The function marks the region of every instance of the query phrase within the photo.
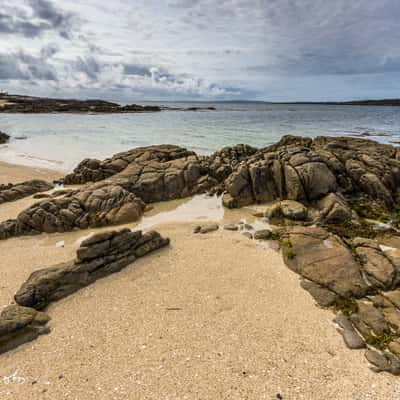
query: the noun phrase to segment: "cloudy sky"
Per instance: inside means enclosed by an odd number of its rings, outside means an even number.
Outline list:
[[[100,97],[118,101],[195,99],[199,100],[246,99],[279,101],[302,100],[331,100],[400,97],[400,0],[124,0],[101,1],[97,0],[0,0],[0,88],[11,92],[64,97]]]

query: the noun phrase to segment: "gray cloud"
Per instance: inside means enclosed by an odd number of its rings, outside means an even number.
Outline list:
[[[21,52],[16,53],[0,54],[0,80],[24,80],[22,81],[32,80],[57,81],[57,73],[54,67],[41,57],[37,57]]]
[[[62,38],[70,38],[72,27],[72,14],[63,11],[55,6],[51,1],[45,0],[32,0],[24,1],[19,5],[15,5],[15,2],[4,0],[0,14],[0,33],[6,34],[21,35],[28,38],[38,37],[46,31],[52,31],[57,32]]]
[[[102,65],[92,56],[88,56],[86,57],[80,57],[75,61],[71,63],[75,71],[83,73],[89,78],[92,80],[97,80],[98,78],[99,73],[100,75],[102,69]]]
[[[140,65],[130,64],[125,64],[124,67],[124,74],[127,75],[146,76],[150,77],[151,76],[151,72],[149,67]]]
[[[400,18],[400,0],[334,0],[212,0],[168,0],[164,2],[153,0],[121,0],[106,3],[84,0],[69,3],[62,0],[2,0],[0,19],[0,80],[23,84],[36,83],[44,93],[48,87],[77,95],[95,93],[145,98],[221,98],[253,96],[262,99],[282,98],[283,94],[290,96],[321,98],[340,89],[342,97],[355,97],[384,90],[390,95],[399,85],[390,88],[388,84],[400,70],[400,30],[397,25]],[[314,87],[310,90],[311,82],[319,82]]]

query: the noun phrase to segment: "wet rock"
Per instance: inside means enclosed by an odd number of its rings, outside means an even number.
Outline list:
[[[392,264],[394,267],[396,271],[396,275],[393,284],[394,287],[397,287],[400,283],[400,249],[394,248],[385,248],[382,250],[384,254]]]
[[[253,234],[251,232],[245,231],[241,233],[243,234],[242,235],[248,238],[249,239],[253,239]]]
[[[52,185],[44,181],[40,180],[32,180],[21,183],[15,184],[8,184],[4,185],[0,184],[0,204],[2,203],[14,201],[31,195],[36,193],[48,191],[48,190],[52,189]]]
[[[329,307],[335,304],[337,296],[335,293],[313,282],[306,280],[302,280],[301,285],[303,289],[307,290],[317,303],[319,305],[322,307]]]
[[[357,313],[353,313],[349,317],[353,325],[357,330],[364,338],[368,338],[372,336],[371,330],[363,321]]]
[[[57,197],[64,196],[73,192],[73,190],[69,189],[59,189],[54,191],[53,191],[51,195],[55,198]]]
[[[224,229],[230,231],[237,231],[239,228],[237,224],[226,224],[228,225],[224,225]]]
[[[0,131],[0,144],[4,144],[8,142],[10,138],[10,136],[5,133]]]
[[[38,194],[34,194],[33,197],[35,199],[41,199],[49,198],[53,197],[49,194],[45,193],[36,193]]]
[[[351,221],[352,217],[352,211],[350,207],[346,201],[343,196],[335,193],[329,193],[317,203],[317,208],[320,212],[319,221],[326,224],[338,224],[345,223]]]
[[[254,229],[252,225],[247,223],[243,223],[242,225],[241,223],[242,228],[246,230],[252,230]]]
[[[169,244],[169,240],[161,237],[158,233],[153,231],[144,234],[140,231],[133,232],[128,229],[119,230],[95,235],[82,242],[81,246],[77,251],[77,259],[69,262],[33,272],[28,279],[17,292],[14,298],[18,305],[42,309],[51,302],[56,301],[108,275],[119,271],[135,261],[139,257]]]
[[[336,179],[334,175],[327,166],[327,165],[321,162],[311,162],[302,165],[296,168],[302,180],[307,197],[310,200],[315,200],[320,198],[330,192],[335,192],[337,189],[337,184]]]
[[[379,287],[383,289],[388,289],[392,286],[396,273],[395,267],[381,251],[371,247],[356,246],[356,252],[359,257],[363,266],[363,269],[367,275],[369,280],[373,282],[375,286]]]
[[[272,239],[273,235],[273,233],[271,230],[267,229],[262,229],[264,230],[259,230],[254,232],[254,239],[259,240],[268,240]]]
[[[276,218],[281,219],[285,218],[290,220],[299,221],[305,220],[307,217],[307,208],[302,204],[296,201],[292,200],[282,200],[284,201],[277,202],[267,207],[265,211],[265,215],[269,218]]]
[[[42,334],[46,334],[51,330],[46,325],[50,318],[44,313],[28,307],[22,307],[18,305],[9,305],[3,309],[0,315],[0,354],[9,351],[22,344],[33,340]]]
[[[195,234],[200,233],[200,231],[202,227],[200,226],[196,226],[195,228],[194,226],[193,233]]]
[[[340,314],[334,320],[340,327],[339,332],[343,337],[345,343],[349,349],[358,349],[365,348],[366,345],[361,337],[356,331],[353,326],[350,320],[346,315]]]
[[[386,321],[387,321],[389,325],[399,333],[400,333],[400,310],[393,306],[389,306],[382,309],[382,312]]]
[[[366,350],[365,355],[366,359],[372,364],[373,364],[375,368],[373,369],[377,372],[381,372],[383,371],[390,372],[391,368],[389,360],[381,353],[377,351],[371,349],[367,349],[369,350]]]
[[[398,289],[396,290],[390,291],[382,293],[382,295],[386,298],[398,308],[400,309],[400,290]]]
[[[388,349],[393,353],[398,356],[400,356],[400,340],[398,339],[396,339],[392,341],[388,344]]]
[[[215,224],[211,224],[207,225],[201,227],[199,233],[204,234],[209,233],[215,231],[219,229],[219,225],[214,223]]]
[[[389,327],[384,317],[383,313],[370,302],[362,300],[357,300],[358,314],[362,321],[371,328],[374,333],[378,336],[384,335],[386,333],[390,331]]]
[[[293,270],[305,278],[314,282],[346,298],[353,297],[361,297],[366,293],[368,286],[362,277],[359,265],[353,257],[350,251],[338,237],[329,233],[324,229],[316,227],[292,227],[288,229],[288,241],[290,244],[290,255],[283,252],[285,263]]]
[[[305,220],[307,216],[307,208],[303,205],[301,203],[291,200],[285,200],[280,202],[280,206],[283,216],[284,217],[291,220]]]

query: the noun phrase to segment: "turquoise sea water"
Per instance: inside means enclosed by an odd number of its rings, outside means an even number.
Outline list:
[[[218,111],[165,111],[160,113],[95,115],[83,114],[0,114],[0,131],[6,132],[12,136],[10,143],[0,147],[0,160],[22,164],[69,170],[85,157],[105,158],[117,152],[140,146],[165,143],[177,144],[194,150],[202,154],[208,154],[225,146],[244,143],[259,147],[274,143],[284,134],[306,135],[312,137],[320,135],[357,135],[368,133],[374,139],[388,143],[400,141],[400,107],[338,106],[314,105],[277,105],[246,103],[234,104],[171,104],[167,106],[200,107],[214,106]]]

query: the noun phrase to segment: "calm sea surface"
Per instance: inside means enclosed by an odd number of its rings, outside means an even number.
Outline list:
[[[78,114],[0,114],[0,130],[13,136],[9,144],[0,146],[0,160],[15,163],[47,167],[55,169],[70,170],[83,158],[92,157],[103,159],[117,152],[140,146],[165,143],[177,144],[194,150],[201,154],[208,154],[225,146],[244,143],[260,147],[274,143],[284,134],[306,135],[312,137],[320,135],[343,135],[356,136],[365,133],[370,134],[372,139],[387,143],[400,142],[400,107],[338,106],[310,105],[276,105],[243,103],[237,104],[171,104],[167,105],[184,107],[199,106],[203,107],[212,106],[216,107],[217,111],[186,112],[182,111],[167,111],[158,113],[98,115]]]

